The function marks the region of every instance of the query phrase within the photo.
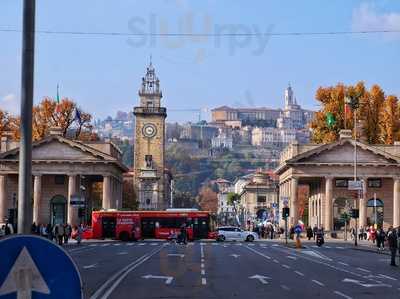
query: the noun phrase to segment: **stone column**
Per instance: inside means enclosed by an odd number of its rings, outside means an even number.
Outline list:
[[[72,197],[77,195],[77,176],[75,175],[69,175],[68,178],[68,221],[67,221],[70,225],[74,226],[75,225],[79,225],[78,208],[71,205],[71,203]]]
[[[110,209],[111,207],[111,176],[104,176],[103,179],[103,189],[102,208],[104,209]]]
[[[400,226],[400,178],[396,178],[394,179],[393,202],[393,227],[397,227]]]
[[[368,181],[365,177],[364,179],[362,179],[363,184],[362,197],[359,201],[359,221],[358,226],[361,227],[365,227],[367,223],[367,200],[368,202],[367,195],[367,185]]]
[[[333,180],[331,177],[327,177],[326,179],[325,177],[325,213],[324,230],[329,231],[333,230],[332,229],[332,224],[333,220],[332,218],[332,214],[333,204],[332,206],[333,198]]]
[[[40,216],[40,209],[42,194],[42,175],[36,175],[34,176],[33,201],[33,222],[37,223],[36,224],[36,225],[43,224],[42,219]]]
[[[292,223],[293,225],[297,224],[299,216],[298,215],[298,198],[297,194],[298,184],[298,179],[296,178],[292,178],[290,184],[290,213],[292,217]]]
[[[8,211],[6,210],[8,209],[7,202],[6,181],[6,175],[0,175],[0,222],[4,222],[4,219],[7,218]]]

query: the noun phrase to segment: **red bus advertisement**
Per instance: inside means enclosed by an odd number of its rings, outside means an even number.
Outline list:
[[[215,230],[215,225],[210,213],[211,212],[193,210],[175,209],[164,211],[96,211],[92,213],[92,220],[93,238],[98,239],[110,238],[123,240],[124,241],[150,238],[161,239],[167,239],[174,234],[179,235],[182,225],[185,224],[187,228],[188,240],[212,238]]]

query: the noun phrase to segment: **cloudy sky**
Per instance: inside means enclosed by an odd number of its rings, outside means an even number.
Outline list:
[[[61,96],[67,96],[77,101],[82,108],[100,119],[119,110],[130,111],[138,102],[137,91],[151,54],[163,89],[164,104],[169,110],[169,121],[195,120],[199,116],[195,109],[212,108],[219,105],[281,107],[283,100],[283,92],[289,81],[294,89],[298,102],[307,108],[317,109],[314,95],[317,88],[342,82],[348,84],[363,80],[369,85],[378,83],[390,94],[400,95],[399,75],[400,33],[372,34],[269,36],[265,34],[382,30],[400,30],[400,1],[312,0],[302,1],[266,0],[252,1],[225,0],[189,1],[170,0],[148,1],[118,0],[71,0],[67,1],[37,0],[37,30],[82,33],[78,34],[37,34],[35,82],[35,103],[45,96],[55,96],[57,83],[61,86]],[[21,29],[21,0],[0,0],[0,107],[14,113],[19,111],[21,38],[21,32],[5,32],[4,29]],[[208,36],[160,37],[156,34],[205,33]],[[139,34],[135,36],[90,35],[92,33],[111,33]],[[223,33],[245,34],[245,36],[219,36]],[[188,109],[188,111],[174,111],[174,109]]]

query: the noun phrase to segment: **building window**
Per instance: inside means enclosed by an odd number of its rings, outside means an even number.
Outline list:
[[[348,187],[348,180],[346,179],[336,179],[335,182],[335,186],[338,187]]]
[[[58,185],[64,185],[65,183],[65,176],[63,175],[56,175],[54,176],[55,184]]]
[[[257,198],[257,202],[260,203],[265,203],[266,201],[266,196],[258,196]]]
[[[379,178],[375,179],[368,179],[368,187],[373,188],[381,188],[382,184],[382,180]]]

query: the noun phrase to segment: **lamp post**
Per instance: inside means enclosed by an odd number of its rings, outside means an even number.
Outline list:
[[[345,104],[349,105],[352,110],[354,118],[354,182],[358,181],[357,180],[357,115],[356,113],[359,106],[359,102],[361,95],[362,94],[360,94],[354,90],[350,90],[345,98]],[[357,227],[357,218],[355,218],[355,243],[354,245],[357,246],[357,234],[358,236]],[[360,192],[358,192],[358,202],[360,202]],[[356,199],[354,204],[355,210],[357,206],[357,201]],[[344,121],[346,122],[346,118]]]

